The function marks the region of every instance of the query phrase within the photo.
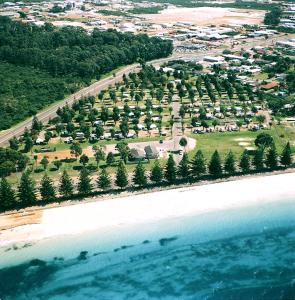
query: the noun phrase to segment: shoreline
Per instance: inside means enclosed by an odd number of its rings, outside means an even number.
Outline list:
[[[102,230],[127,225],[139,225],[143,223],[154,222],[164,219],[203,214],[216,211],[247,207],[289,199],[295,199],[295,190],[293,186],[295,179],[295,174],[289,168],[288,172],[261,174],[254,176],[244,176],[229,178],[225,180],[199,182],[193,185],[173,186],[168,189],[148,191],[144,190],[137,193],[123,193],[111,196],[87,198],[82,202],[73,201],[42,207],[34,207],[18,212],[11,212],[0,215],[0,247],[5,247],[11,244],[36,241],[66,235],[73,235],[95,230]]]

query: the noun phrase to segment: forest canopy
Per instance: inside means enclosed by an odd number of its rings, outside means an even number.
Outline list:
[[[81,87],[90,84],[91,80],[100,78],[104,74],[113,70],[120,66],[140,61],[146,61],[168,56],[172,51],[172,42],[154,37],[150,38],[146,35],[136,35],[109,30],[103,32],[96,29],[90,34],[81,28],[66,27],[62,28],[57,28],[49,24],[40,27],[35,25],[12,21],[5,17],[0,17],[0,71],[1,76],[0,99],[1,120],[0,125],[0,130],[8,128],[14,124],[32,115],[54,101],[63,99],[65,95],[69,94]]]

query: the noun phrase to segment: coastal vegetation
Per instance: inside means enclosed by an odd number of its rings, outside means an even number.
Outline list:
[[[81,28],[66,27],[58,29],[49,24],[39,27],[35,25],[12,21],[8,18],[0,17],[0,67],[1,73],[0,101],[1,119],[0,130],[9,128],[14,124],[32,115],[49,104],[62,99],[67,95],[98,79],[104,74],[109,72],[120,66],[140,61],[146,61],[167,56],[172,52],[172,45],[170,41],[165,41],[157,37],[150,38],[146,35],[123,34],[113,30],[103,32],[95,29],[90,36]]]
[[[162,9],[163,11],[163,7],[159,6],[154,6],[150,7],[136,7],[132,9],[128,10],[128,12],[136,15],[141,14],[158,14]]]
[[[203,180],[207,180],[239,175],[277,170],[282,170],[292,166],[291,148],[289,141],[284,147],[281,153],[278,153],[275,143],[270,135],[263,133],[258,135],[255,142],[258,146],[256,151],[244,151],[241,156],[237,158],[231,150],[227,154],[224,161],[216,149],[208,161],[202,151],[198,150],[192,159],[190,160],[186,152],[177,166],[171,153],[165,165],[158,160],[155,161],[150,171],[147,171],[142,161],[138,162],[132,174],[128,172],[123,158],[118,163],[114,177],[110,176],[107,170],[107,166],[101,169],[100,174],[90,174],[89,170],[83,166],[80,171],[77,184],[72,180],[65,169],[63,172],[58,184],[55,184],[46,171],[38,187],[32,178],[29,171],[24,172],[21,177],[16,191],[10,184],[5,177],[2,177],[0,184],[0,211],[4,211],[22,208],[40,204],[44,204],[92,195],[96,195],[128,189],[133,190],[197,182]]]

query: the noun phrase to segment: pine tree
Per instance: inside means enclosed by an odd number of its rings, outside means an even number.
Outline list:
[[[175,182],[176,178],[176,167],[175,162],[173,158],[172,154],[170,154],[166,165],[165,173],[165,177],[168,182],[169,183],[171,184]]]
[[[153,167],[152,168],[150,176],[150,180],[153,181],[153,182],[158,184],[162,182],[163,178],[163,171],[161,166],[158,160],[156,160]]]
[[[37,198],[35,192],[35,183],[31,178],[28,172],[24,172],[21,177],[20,182],[18,189],[18,196],[20,201],[23,206],[28,206],[32,205],[36,202]]]
[[[227,155],[224,166],[224,169],[227,174],[232,175],[236,172],[236,164],[235,157],[232,151],[231,152],[231,149]]]
[[[111,185],[111,181],[106,169],[107,168],[103,168],[101,171],[99,178],[97,180],[98,187],[103,190],[105,190],[109,189]]]
[[[190,168],[189,161],[187,153],[184,153],[183,157],[178,166],[178,175],[183,179],[187,179],[188,181],[190,174]]]
[[[261,147],[259,147],[255,152],[255,154],[253,160],[253,164],[255,168],[256,171],[259,171],[263,169],[264,165],[264,149]]]
[[[199,177],[206,173],[206,163],[205,159],[201,150],[198,150],[192,162],[191,171],[193,176],[195,177]]]
[[[250,160],[247,150],[244,150],[244,151],[241,157],[240,162],[240,167],[243,172],[244,173],[248,173],[250,170]]]
[[[223,176],[222,175],[222,168],[221,159],[219,154],[217,150],[216,149],[212,156],[209,165],[209,172],[212,176],[217,177]]]
[[[61,195],[65,197],[69,197],[73,195],[73,192],[74,188],[73,183],[70,177],[66,171],[64,170],[62,175],[60,179],[59,186],[59,191]]]
[[[88,170],[84,167],[83,167],[80,172],[78,186],[78,190],[79,194],[84,195],[86,195],[90,193],[92,189],[91,178],[90,178]]]
[[[119,163],[117,170],[115,184],[122,189],[126,187],[128,184],[128,180],[127,173],[124,162],[121,160]]]
[[[275,169],[278,165],[278,156],[277,151],[274,143],[271,148],[268,151],[266,157],[266,163],[267,167],[271,169]]]
[[[280,159],[281,164],[285,166],[286,168],[290,166],[292,163],[292,154],[291,149],[289,141],[284,148],[282,153]]]
[[[43,200],[47,202],[51,202],[55,200],[56,200],[55,189],[53,185],[53,183],[49,176],[46,173],[41,180],[40,193],[41,195]]]
[[[147,184],[147,178],[145,169],[141,161],[140,160],[136,167],[134,171],[133,182],[135,184],[141,187],[146,186]]]
[[[2,178],[0,184],[0,211],[6,211],[6,210],[14,208],[16,205],[16,203],[15,194],[7,180],[4,178]]]

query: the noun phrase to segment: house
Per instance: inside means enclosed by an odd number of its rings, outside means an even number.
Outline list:
[[[146,154],[146,157],[149,159],[155,159],[159,157],[159,152],[155,146],[156,145],[149,145],[145,147],[144,150]]]
[[[98,139],[97,135],[95,134],[91,134],[89,138],[89,142],[93,143],[97,141]]]
[[[45,139],[44,139],[40,137],[38,137],[35,142],[36,145],[42,145],[46,144]]]
[[[67,144],[71,144],[73,142],[73,138],[71,137],[66,137],[64,140],[65,143]]]
[[[85,134],[82,132],[77,132],[76,135],[76,140],[81,141],[85,139]]]
[[[279,86],[279,83],[275,81],[271,82],[261,86],[261,89],[266,90],[270,90],[275,88]]]
[[[131,147],[130,152],[131,159],[136,160],[141,160],[145,159],[146,155],[145,151],[143,149],[139,148],[132,148]]]

